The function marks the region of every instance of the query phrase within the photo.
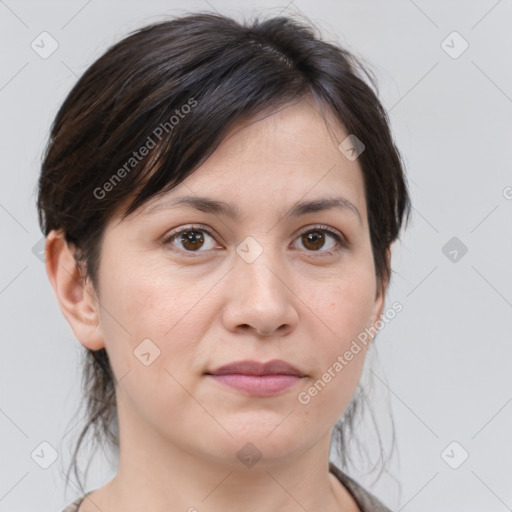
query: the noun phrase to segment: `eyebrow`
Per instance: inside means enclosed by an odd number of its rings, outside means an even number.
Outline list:
[[[206,197],[192,196],[185,196],[172,199],[163,203],[155,205],[146,212],[146,215],[152,214],[159,211],[169,209],[180,205],[184,205],[198,210],[207,213],[218,215],[223,215],[233,219],[239,221],[241,217],[241,211],[236,205]],[[358,219],[360,224],[362,224],[362,217],[356,206],[348,200],[342,197],[335,197],[333,198],[321,198],[313,200],[297,202],[284,216],[284,218],[299,216],[326,210],[337,209],[353,213]]]

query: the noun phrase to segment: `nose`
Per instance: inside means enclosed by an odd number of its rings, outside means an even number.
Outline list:
[[[296,305],[298,299],[293,291],[289,276],[282,266],[277,264],[276,259],[266,255],[266,250],[256,260],[249,263],[237,255],[226,283],[228,290],[226,303],[223,309],[223,324],[231,332],[251,331],[260,336],[270,337],[283,336],[294,330],[298,321],[298,316]]]

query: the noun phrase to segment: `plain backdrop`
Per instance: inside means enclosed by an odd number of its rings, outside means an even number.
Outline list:
[[[365,365],[363,381],[373,382],[374,410],[385,446],[389,446],[391,422],[395,424],[397,449],[381,479],[356,468],[350,473],[395,511],[512,511],[512,388],[511,384],[512,328],[512,171],[511,117],[512,111],[512,7],[510,1],[354,1],[296,0],[292,2],[254,1],[243,3],[232,1],[24,1],[0,1],[1,70],[0,75],[1,134],[0,141],[0,224],[2,243],[0,274],[1,331],[2,335],[0,422],[1,436],[0,511],[59,511],[79,493],[72,483],[65,493],[63,472],[69,462],[69,452],[83,423],[75,414],[80,398],[80,346],[59,309],[40,257],[41,236],[35,209],[36,185],[50,124],[64,98],[84,70],[112,44],[141,25],[191,11],[216,11],[239,18],[303,12],[322,30],[325,38],[343,45],[370,64],[379,82],[380,97],[390,116],[394,137],[405,161],[413,204],[411,224],[394,247],[388,305],[398,300],[404,308],[380,333]],[[92,490],[111,478],[115,469],[100,459],[94,464],[88,486]],[[358,432],[363,442],[375,456],[376,443],[369,416]],[[46,52],[59,45],[46,59],[32,47],[44,36]]]

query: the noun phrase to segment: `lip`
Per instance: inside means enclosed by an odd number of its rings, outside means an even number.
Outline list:
[[[214,375],[236,374],[257,375],[294,375],[302,378],[305,375],[292,365],[285,361],[276,359],[263,363],[258,361],[248,360],[229,363],[206,373]]]
[[[281,360],[273,360],[265,363],[254,361],[245,361],[233,362],[206,373],[206,375],[221,384],[252,396],[271,396],[282,392],[296,385],[305,375],[291,364]]]

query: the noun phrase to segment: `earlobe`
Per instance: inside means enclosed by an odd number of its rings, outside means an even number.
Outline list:
[[[45,248],[46,264],[46,271],[57,298],[61,310],[71,327],[77,339],[86,347],[92,350],[97,350],[105,347],[104,340],[100,327],[99,304],[95,291],[89,279],[84,280],[74,256],[75,250],[74,246],[66,242],[62,231],[53,230],[47,235]]]

